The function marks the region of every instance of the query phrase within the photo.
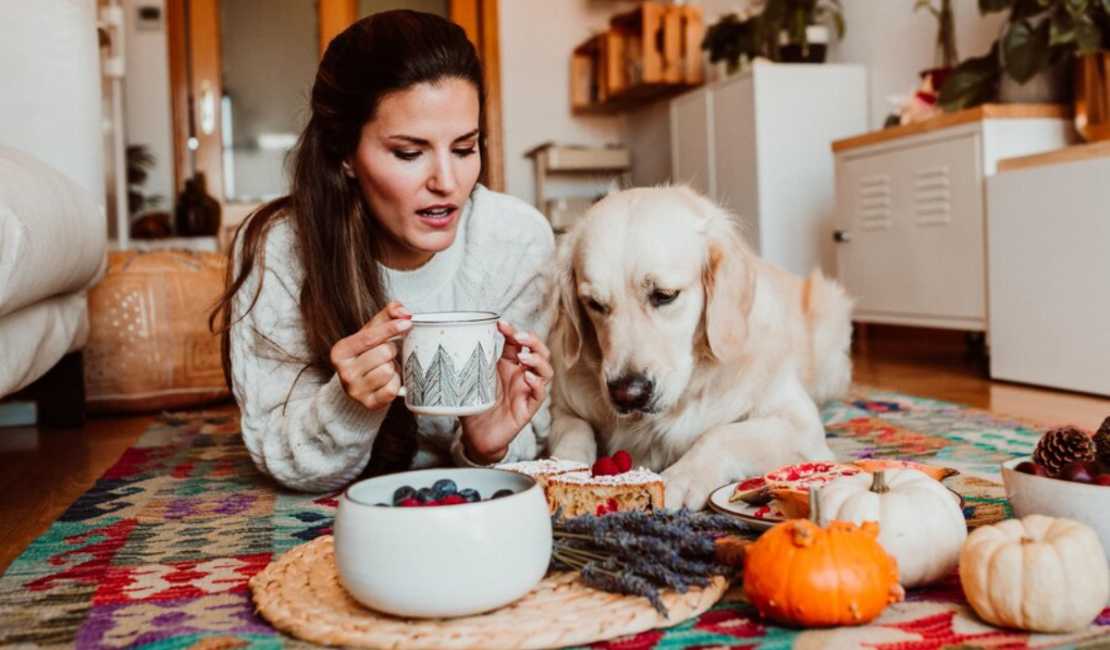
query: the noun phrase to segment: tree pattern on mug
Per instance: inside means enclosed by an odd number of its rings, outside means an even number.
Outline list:
[[[405,365],[404,374],[409,403],[415,406],[433,407],[438,406],[448,407],[469,406],[493,402],[495,377],[491,360],[487,360],[487,354],[479,342],[460,372],[442,345],[438,346],[432,361],[425,372],[415,353],[410,355]]]

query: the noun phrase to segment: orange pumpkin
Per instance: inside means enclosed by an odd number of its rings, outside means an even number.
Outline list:
[[[767,532],[746,551],[744,565],[744,588],[750,601],[764,618],[787,626],[816,627],[865,624],[876,618],[888,604],[900,601],[905,593],[900,586],[896,561],[886,553],[877,540],[879,525],[868,521],[861,526],[842,522],[832,522],[829,528],[822,528],[807,520],[792,520],[777,525]]]

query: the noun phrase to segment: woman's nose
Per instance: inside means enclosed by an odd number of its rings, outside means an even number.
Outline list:
[[[429,189],[436,193],[448,194],[453,192],[456,188],[456,178],[450,154],[437,157],[435,168],[429,180]]]

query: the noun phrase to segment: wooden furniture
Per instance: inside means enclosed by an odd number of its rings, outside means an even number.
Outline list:
[[[761,64],[716,83],[685,94],[671,101],[672,179],[689,185],[719,202],[742,219],[751,242],[765,258],[797,274],[807,274],[816,266],[831,274],[835,267],[835,251],[832,243],[834,194],[833,157],[828,147],[832,141],[867,128],[866,68],[857,65]]]
[[[1070,147],[1036,156],[1006,160],[999,163],[999,172],[987,180],[987,216],[991,353],[990,374],[995,378],[1110,396],[1110,254],[1106,253],[1110,237],[1110,182],[1110,142]]]
[[[562,231],[570,227],[593,202],[592,198],[572,197],[555,198],[547,196],[547,188],[552,176],[597,181],[599,177],[606,177],[622,185],[629,185],[628,175],[631,163],[629,151],[623,147],[592,148],[557,145],[553,143],[543,143],[524,154],[533,159],[535,170],[535,205],[548,219],[555,231]]]
[[[670,93],[679,92],[702,83],[702,60],[700,48],[704,30],[701,6],[673,5],[657,2],[644,2],[635,9],[612,17],[609,31],[591,37],[573,50],[571,61],[571,105],[573,112],[581,114],[612,112]]]
[[[989,105],[939,117],[934,121],[897,127],[835,142],[838,277],[856,301],[855,317],[858,321],[979,331],[987,331],[987,267],[985,178],[994,174],[1001,159],[1059,148],[1076,138],[1066,106],[1016,105]]]

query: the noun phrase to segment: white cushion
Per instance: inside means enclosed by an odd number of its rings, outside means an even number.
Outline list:
[[[87,297],[83,292],[50,298],[0,318],[0,397],[20,389],[37,379],[52,367],[67,353],[83,348],[88,340],[89,328]]]
[[[0,317],[47,298],[88,289],[103,277],[107,264],[106,219],[90,195],[73,181],[35,158],[10,148],[0,147]]]

